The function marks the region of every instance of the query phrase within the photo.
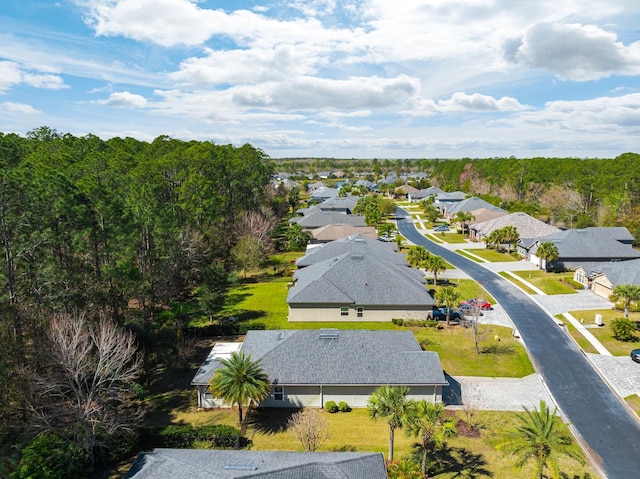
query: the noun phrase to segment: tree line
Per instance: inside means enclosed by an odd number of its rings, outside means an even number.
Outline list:
[[[205,315],[213,313],[223,303],[230,272],[236,269],[232,253],[240,242],[255,239],[266,252],[274,245],[269,233],[289,208],[285,192],[270,186],[274,163],[264,152],[247,144],[239,147],[196,141],[179,141],[162,135],[149,143],[131,138],[101,139],[92,135],[78,137],[42,127],[23,136],[0,133],[0,239],[3,257],[0,278],[4,287],[0,300],[0,422],[2,429],[0,436],[0,477],[16,467],[17,453],[37,434],[55,430],[93,462],[118,438],[110,437],[113,416],[94,414],[91,409],[115,409],[122,418],[135,411],[123,407],[145,385],[158,362],[180,356],[189,317],[188,303]],[[100,371],[96,368],[126,345],[126,364],[139,366],[140,376],[134,380],[131,369]],[[106,375],[113,375],[108,398],[81,389],[89,382],[95,386]],[[60,406],[83,395],[90,396],[78,410],[62,413]],[[64,381],[78,384],[72,391],[59,389]],[[60,368],[68,373],[60,378]]]

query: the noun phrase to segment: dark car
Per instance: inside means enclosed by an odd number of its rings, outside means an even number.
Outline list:
[[[631,351],[630,356],[633,361],[640,363],[640,349],[636,349]]]
[[[440,308],[434,308],[433,311],[433,316],[432,316],[434,320],[445,321],[446,319],[447,309],[445,306]],[[449,320],[456,320],[460,319],[459,313],[452,308],[449,308]]]
[[[449,226],[447,225],[439,225],[434,228],[434,231],[440,232],[444,232],[449,231]]]

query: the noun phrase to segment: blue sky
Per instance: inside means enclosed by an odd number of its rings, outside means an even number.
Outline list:
[[[42,125],[78,136],[94,134],[104,138],[129,136],[148,141],[160,135],[237,145],[251,143],[273,157],[401,158],[530,156],[614,157],[626,151],[640,152],[640,3],[636,0],[401,0],[289,0],[285,1],[199,0],[1,0],[0,5],[0,131],[23,134]]]

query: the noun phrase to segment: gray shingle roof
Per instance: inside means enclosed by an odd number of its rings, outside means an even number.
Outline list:
[[[376,256],[345,253],[337,257],[320,262],[298,270],[294,274],[295,285],[289,289],[287,300],[289,304],[311,303],[367,306],[374,305],[391,305],[403,307],[433,305],[434,301],[426,289],[423,272],[412,268],[392,264],[379,260]]]
[[[514,226],[521,237],[530,238],[538,238],[562,231],[560,229],[547,224],[523,212],[516,212],[495,218],[484,222],[471,225],[470,228],[474,230],[480,235],[485,237],[490,235],[495,230],[500,229],[506,226]]]
[[[125,479],[227,479],[245,478],[266,479],[386,479],[386,471],[382,453],[295,452],[208,450],[186,449],[154,449],[153,451],[141,453],[135,461]]]
[[[611,282],[614,287],[623,284],[627,284],[640,285],[640,259],[631,260],[622,262],[609,263],[600,267],[599,272],[607,278]]]
[[[296,263],[298,267],[304,267],[324,261],[346,253],[367,254],[374,254],[378,259],[395,264],[407,266],[406,255],[397,253],[395,244],[382,242],[359,235],[355,235],[342,238],[309,250],[304,256],[297,259]]]
[[[253,359],[261,359],[263,368],[271,382],[287,385],[379,385],[384,384],[407,385],[447,385],[437,353],[422,350],[411,331],[336,330],[306,330],[252,331],[247,333],[241,350],[250,353]]]
[[[328,225],[318,228],[312,229],[311,232],[313,239],[319,241],[335,241],[343,239],[350,236],[360,235],[366,238],[375,239],[378,237],[378,231],[373,227],[362,227],[354,226],[342,223]]]
[[[463,200],[451,206],[447,206],[447,214],[454,215],[459,212],[470,212],[482,208],[496,208],[495,206],[480,198],[476,197],[471,197]]]
[[[318,205],[319,209],[324,211],[329,210],[348,210],[350,213],[354,209],[359,197],[353,196],[339,197],[341,196],[336,196],[328,199]]]
[[[626,241],[630,234],[626,228],[614,227],[594,227],[583,229],[572,229],[558,232],[538,239],[538,244],[533,246],[532,251],[534,255],[540,243],[551,242],[557,245],[559,256],[559,261],[564,262],[575,260],[602,260],[611,259],[620,260],[640,258],[640,251],[635,250],[629,244],[625,244],[619,241]]]
[[[324,211],[319,210],[311,212],[309,211],[305,216],[292,218],[289,222],[297,222],[301,227],[310,229],[333,224],[343,223],[362,227],[366,226],[364,216],[347,214],[337,211]]]

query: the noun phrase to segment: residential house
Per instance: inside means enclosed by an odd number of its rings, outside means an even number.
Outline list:
[[[381,385],[408,386],[409,390],[408,398],[418,400],[423,399],[434,402],[442,402],[442,388],[447,384],[437,352],[423,351],[411,331],[314,329],[310,330],[249,330],[239,350],[250,356],[252,360],[260,360],[262,368],[272,385],[271,394],[259,404],[263,407],[294,408],[307,407],[324,407],[328,401],[345,401],[352,408],[366,407],[368,399],[375,389]],[[219,360],[212,359],[203,363],[191,383],[198,391],[198,408],[228,407],[221,399],[213,397],[208,387],[218,368],[223,367]]]
[[[314,190],[310,195],[309,202],[317,203],[321,203],[329,199],[339,196],[339,190],[336,188],[322,187]]]
[[[315,247],[307,248],[306,254],[295,261],[298,268],[302,268],[331,259],[346,253],[373,255],[380,260],[393,264],[404,266],[408,266],[405,255],[397,253],[397,248],[394,242],[381,242],[375,239],[370,239],[358,233],[357,235],[349,236],[324,244],[319,247]]]
[[[321,211],[337,211],[348,214],[352,214],[353,210],[355,207],[360,197],[358,196],[347,196],[343,197],[339,196],[335,196],[330,198],[317,205]]]
[[[325,188],[327,187],[325,183],[321,181],[318,181],[307,185],[307,192],[312,193],[317,190],[321,188]]]
[[[394,318],[411,319],[429,319],[432,315],[434,301],[426,288],[424,274],[419,270],[387,262],[373,255],[346,252],[336,257],[297,270],[294,274],[294,285],[288,290],[288,321],[353,321],[372,322],[390,321]]]
[[[160,448],[139,454],[124,479],[239,479],[243,478],[260,479],[318,479],[322,478],[343,479],[386,479],[387,475],[383,453],[359,452],[295,452],[273,451],[232,450],[176,449],[167,449]]]
[[[289,224],[298,223],[303,229],[313,229],[332,224],[348,224],[352,226],[361,227],[367,226],[365,222],[365,216],[348,214],[335,211],[323,211],[318,208],[312,212],[309,210],[306,215],[301,217],[300,216],[289,218]]]
[[[506,211],[501,208],[494,206],[490,208],[481,208],[474,210],[470,212],[473,217],[467,224],[470,225],[480,223],[504,216],[508,214]]]
[[[422,200],[430,197],[434,197],[434,199],[439,195],[444,193],[444,191],[434,186],[430,186],[429,188],[419,190],[418,192],[410,193],[406,197],[412,202],[418,202]]]
[[[615,286],[626,284],[636,285],[640,286],[640,259],[632,259],[632,260],[609,263],[589,264],[584,264],[574,270],[574,280],[583,284],[585,288],[589,288],[596,294],[608,300]]]
[[[551,234],[532,241],[526,238],[522,239],[518,242],[518,249],[525,257],[538,266],[543,262],[536,254],[539,245],[549,241],[557,246],[559,257],[553,264],[549,265],[551,269],[558,269],[573,270],[585,264],[591,265],[598,264],[604,266],[609,263],[636,259],[640,257],[640,252],[632,247],[633,237],[625,227],[592,227],[583,229],[570,229]]]
[[[523,212],[515,212],[517,213],[506,214],[484,222],[469,224],[470,238],[478,241],[482,241],[494,231],[509,226],[515,227],[521,238],[538,238],[562,231],[558,228],[547,224]]]
[[[312,237],[310,241],[310,245],[327,244],[342,239],[358,235],[366,238],[375,240],[378,236],[376,228],[368,226],[362,227],[353,226],[348,224],[341,223],[339,224],[332,224],[313,229],[311,231]]]
[[[394,196],[397,198],[410,198],[411,195],[419,194],[420,190],[412,186],[406,184],[397,187],[394,191]]]
[[[464,200],[467,196],[464,192],[458,191],[453,192],[446,192],[439,194],[435,197],[435,205],[444,213],[447,209],[456,204]]]
[[[495,206],[480,198],[476,197],[469,197],[450,205],[446,205],[444,209],[445,218],[449,220],[455,219],[456,214],[460,212],[466,213],[483,208],[496,208]]]

